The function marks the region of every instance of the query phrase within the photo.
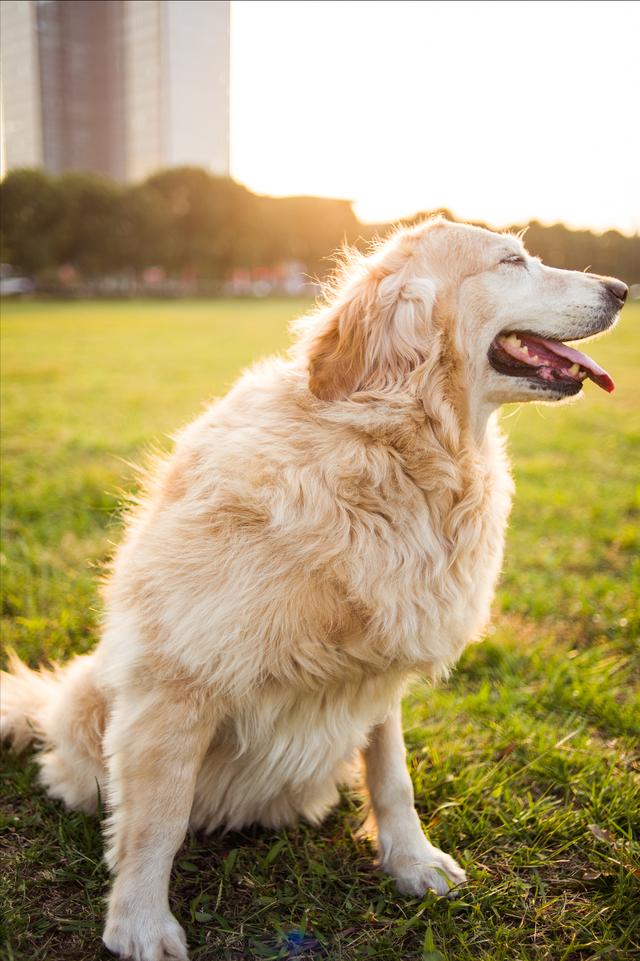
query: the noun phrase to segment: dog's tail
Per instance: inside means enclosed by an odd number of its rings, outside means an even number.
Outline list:
[[[104,769],[102,745],[106,714],[106,697],[97,682],[94,654],[78,656],[64,665],[54,665],[49,669],[32,670],[21,661],[13,651],[9,651],[9,669],[0,673],[0,738],[9,743],[18,753],[34,741],[41,751],[38,757],[43,782],[52,796],[61,798],[72,808],[95,810],[99,790],[104,780]]]
[[[55,665],[50,671],[42,668],[38,671],[32,670],[23,663],[12,649],[8,651],[8,671],[0,671],[0,739],[11,742],[15,751],[20,752],[34,740],[44,741],[46,737],[46,717],[47,707],[56,696],[60,681],[61,670]]]

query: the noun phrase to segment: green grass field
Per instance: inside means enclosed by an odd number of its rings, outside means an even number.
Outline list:
[[[406,702],[406,733],[418,807],[433,842],[457,856],[471,875],[459,900],[402,898],[372,867],[368,843],[355,839],[359,809],[350,797],[322,828],[189,838],[176,860],[172,889],[173,909],[187,929],[193,959],[311,958],[422,961],[578,961],[640,958],[640,770],[639,629],[640,305],[627,306],[618,331],[591,349],[619,384],[612,397],[588,383],[580,403],[564,408],[525,408],[504,412],[518,488],[493,626],[484,642],[469,649],[449,683],[435,690],[417,684]],[[133,466],[152,445],[165,447],[172,432],[195,414],[209,397],[223,392],[247,362],[287,344],[286,324],[307,305],[290,301],[6,304],[2,320],[3,519],[3,638],[31,663],[89,649],[95,643],[99,613],[96,578],[119,532],[120,493],[134,485]],[[93,961],[110,957],[99,942],[106,886],[98,818],[68,813],[41,793],[33,761],[4,754],[2,907],[5,915],[4,957],[29,961]]]

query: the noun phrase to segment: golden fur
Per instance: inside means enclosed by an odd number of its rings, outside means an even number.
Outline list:
[[[600,279],[546,268],[530,257],[525,277],[501,266],[501,256],[524,250],[518,238],[437,220],[397,233],[368,257],[351,258],[326,305],[298,322],[291,358],[260,363],[177,437],[173,454],[158,467],[128,526],[106,583],[104,624],[99,648],[52,673],[31,671],[15,659],[4,681],[3,732],[19,748],[36,737],[44,785],[71,807],[95,811],[98,787],[109,804],[107,858],[114,875],[104,940],[109,948],[137,961],[186,958],[185,936],[167,908],[171,863],[189,825],[206,830],[260,823],[276,828],[302,817],[317,823],[337,799],[337,785],[350,778],[354,759],[361,751],[382,863],[403,890],[421,895],[429,886],[442,893],[465,879],[461,867],[426,840],[414,809],[411,782],[405,766],[399,704],[407,679],[418,672],[441,679],[487,624],[513,488],[494,412],[506,400],[537,399],[526,383],[499,375],[487,365],[487,348],[506,323],[526,317],[529,331],[546,328],[564,338],[585,336],[598,326]]]

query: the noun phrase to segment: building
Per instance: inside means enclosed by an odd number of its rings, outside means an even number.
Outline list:
[[[40,90],[40,75],[38,63],[38,41],[35,25],[35,7],[29,0],[17,0],[13,2],[0,3],[0,102],[2,114],[2,154],[3,168],[42,166],[43,162],[42,121]]]
[[[1,0],[0,11],[3,155],[4,169],[38,165],[55,174],[71,170],[93,170],[121,180],[138,180],[162,167],[184,164],[201,166],[221,175],[229,173],[229,45],[230,5],[228,0]]]

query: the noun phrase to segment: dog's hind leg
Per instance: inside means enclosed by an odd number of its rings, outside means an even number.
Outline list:
[[[465,881],[466,875],[453,858],[431,845],[425,836],[414,803],[413,785],[406,765],[406,756],[401,719],[401,708],[399,704],[385,721],[374,729],[368,746],[364,753],[367,786],[376,825],[381,867],[394,877],[400,892],[421,896],[430,888],[441,894],[446,894],[452,886]]]
[[[94,812],[105,778],[102,745],[107,707],[106,692],[99,686],[95,653],[77,657],[65,664],[48,669],[31,670],[13,653],[9,654],[9,672],[3,672],[1,680],[1,738],[11,742],[17,752],[34,740],[40,752],[37,758],[41,771],[41,779],[51,796],[62,800],[71,808]]]
[[[169,910],[168,889],[173,859],[185,836],[193,801],[196,778],[214,730],[216,719],[209,694],[189,689],[172,690],[171,685],[158,682],[157,686],[144,685],[119,692],[104,742],[109,762],[108,798],[111,809],[107,831],[109,842],[107,861],[114,875],[103,939],[108,948],[122,957],[145,961],[182,961],[187,958],[185,934]]]

